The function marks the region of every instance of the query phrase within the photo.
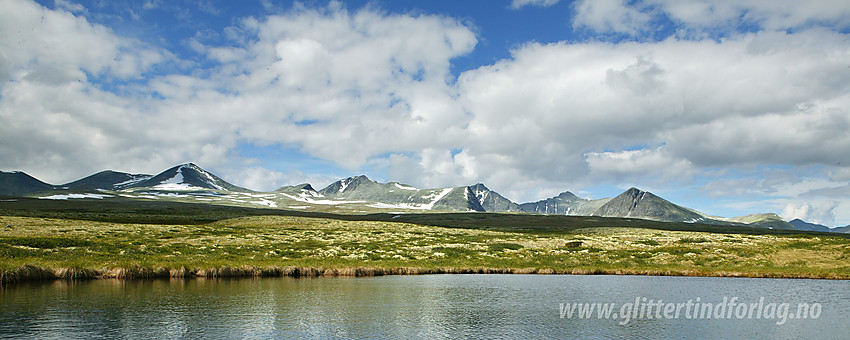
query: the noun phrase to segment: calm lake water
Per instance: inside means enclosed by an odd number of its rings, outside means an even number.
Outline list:
[[[268,279],[123,281],[103,280],[25,284],[5,288],[0,291],[0,338],[170,338],[179,337],[202,338],[458,338],[613,338],[846,338],[850,332],[850,285],[846,281],[767,279],[626,276],[465,275],[428,275],[355,278],[272,278]],[[595,308],[590,318],[579,318],[576,310],[568,314],[574,303],[613,303],[612,313],[602,319]],[[695,312],[698,297],[701,304],[710,303],[709,312],[725,318],[700,318]],[[795,315],[801,303],[807,305],[806,318]],[[690,314],[686,305],[690,299],[692,304]],[[727,303],[736,296],[736,304]]]

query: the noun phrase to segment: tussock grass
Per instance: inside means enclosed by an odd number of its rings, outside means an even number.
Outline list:
[[[356,221],[296,216],[246,216],[200,224],[103,222],[73,219],[11,216],[0,216],[0,224],[12,226],[0,230],[0,282],[6,284],[27,280],[76,280],[96,278],[136,279],[177,278],[364,276],[457,273],[567,274],[607,274],[832,278],[850,279],[850,240],[822,235],[781,235],[733,234],[620,227],[554,230],[548,229],[541,232],[437,227],[410,223],[378,221]]]
[[[7,284],[15,283],[21,281],[36,281],[57,279],[57,277],[53,271],[49,269],[31,265],[26,265],[10,270],[4,270],[0,271],[0,283]]]

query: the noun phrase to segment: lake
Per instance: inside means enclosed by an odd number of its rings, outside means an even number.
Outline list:
[[[645,338],[845,338],[850,332],[850,294],[848,281],[771,279],[628,276],[536,275],[424,275],[353,278],[314,278],[218,279],[123,281],[113,279],[70,282],[27,283],[3,288],[0,292],[0,337],[57,338],[269,338],[458,338],[609,338],[616,337]]]

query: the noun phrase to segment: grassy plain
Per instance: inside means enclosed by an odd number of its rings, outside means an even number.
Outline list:
[[[828,234],[792,234],[745,228],[662,223],[638,220],[594,218],[575,219],[534,215],[484,214],[327,215],[285,211],[173,206],[122,208],[81,209],[57,203],[49,206],[9,205],[0,208],[0,274],[5,282],[39,276],[25,273],[41,267],[45,278],[113,276],[130,278],[129,270],[135,270],[136,276],[161,276],[292,275],[293,271],[315,275],[352,275],[461,272],[620,274],[831,278],[850,279],[850,239]]]

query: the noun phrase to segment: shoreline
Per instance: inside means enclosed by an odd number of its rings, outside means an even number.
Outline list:
[[[225,266],[205,268],[189,268],[185,266],[177,268],[157,267],[141,267],[93,269],[87,268],[49,268],[32,265],[24,265],[15,269],[0,272],[0,283],[3,287],[19,283],[62,280],[66,281],[108,279],[131,280],[164,279],[228,278],[321,277],[365,277],[395,275],[473,274],[597,275],[632,275],[655,276],[710,277],[765,278],[802,279],[848,280],[850,277],[835,274],[830,276],[795,273],[772,273],[686,270],[682,271],[660,270],[606,269],[573,268],[569,269],[537,268],[508,268],[474,267],[462,268],[450,267],[442,268],[396,267],[387,268],[375,267],[352,267],[336,268],[285,266],[258,267],[254,266]]]

